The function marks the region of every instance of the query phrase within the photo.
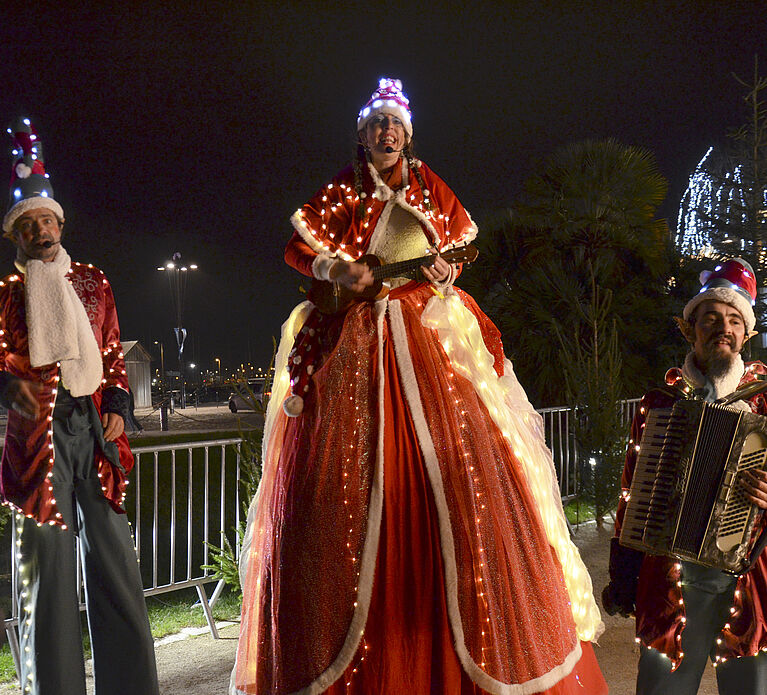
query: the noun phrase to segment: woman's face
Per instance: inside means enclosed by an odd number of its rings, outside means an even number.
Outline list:
[[[361,134],[362,141],[370,151],[373,158],[398,158],[401,151],[407,143],[407,135],[403,124],[397,115],[391,113],[383,112],[377,114],[368,120]],[[392,152],[387,152],[387,148],[391,148]]]

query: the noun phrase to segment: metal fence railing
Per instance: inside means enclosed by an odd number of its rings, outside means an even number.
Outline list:
[[[220,581],[209,601],[203,585],[216,581],[209,570],[202,568],[210,562],[209,544],[223,547],[227,534],[235,552],[240,551],[232,532],[239,526],[241,516],[239,486],[242,454],[242,438],[230,438],[221,440],[133,448],[135,463],[126,499],[126,508],[132,527],[145,596],[195,587],[210,631],[215,639],[219,635],[210,609],[224,585]],[[18,594],[18,579],[11,547],[11,616],[4,621],[7,636],[18,672],[19,648],[17,633],[19,614],[16,598]],[[11,522],[11,539],[16,537],[14,513]],[[78,574],[80,569],[78,542]]]
[[[558,477],[563,501],[568,501],[576,496],[579,484],[577,466],[578,455],[574,424],[575,408],[567,406],[540,409],[537,411],[543,419],[546,442],[552,453]],[[622,400],[617,404],[620,411],[621,420],[625,426],[627,431],[641,399]]]

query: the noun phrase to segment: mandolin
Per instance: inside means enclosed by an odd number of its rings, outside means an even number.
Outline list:
[[[307,295],[322,314],[334,314],[345,310],[355,301],[380,299],[389,294],[389,288],[383,284],[386,279],[397,277],[417,277],[421,266],[431,266],[436,258],[433,254],[388,264],[381,264],[380,259],[372,254],[359,257],[355,262],[367,264],[373,273],[374,283],[362,292],[354,292],[336,282],[313,279],[312,286]],[[438,254],[449,263],[470,263],[477,259],[478,249],[470,243]]]

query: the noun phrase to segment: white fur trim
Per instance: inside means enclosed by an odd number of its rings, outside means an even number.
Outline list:
[[[384,103],[380,106],[375,108],[371,106],[368,114],[364,118],[360,116],[357,121],[357,130],[358,132],[364,129],[367,123],[371,118],[379,113],[390,113],[398,116],[402,122],[404,129],[412,139],[413,131],[410,113],[401,105],[397,103],[395,106],[388,105],[385,98],[381,98]]]
[[[745,373],[745,365],[740,354],[736,355],[728,372],[717,379],[712,379],[700,371],[695,362],[695,351],[689,351],[682,368],[682,373],[687,383],[695,389],[703,388],[708,380],[714,386],[715,399],[719,399],[729,395],[737,389]]]
[[[319,254],[323,253],[331,257],[339,257],[344,260],[351,261],[355,260],[351,255],[339,249],[332,250],[329,244],[321,241],[318,237],[313,234],[309,225],[305,220],[301,208],[291,216],[291,223],[296,231],[312,250]]]
[[[390,322],[396,357],[402,385],[424,459],[438,514],[438,520],[445,575],[445,588],[448,612],[456,651],[462,666],[474,683],[493,695],[530,695],[548,689],[570,673],[582,654],[580,643],[577,639],[574,648],[565,658],[563,662],[542,676],[523,683],[513,684],[504,683],[490,676],[473,660],[466,647],[457,594],[457,569],[453,536],[449,513],[436,451],[424,413],[416,376],[410,353],[400,300],[392,300],[389,304]]]
[[[23,199],[16,203],[6,214],[3,221],[3,231],[10,232],[16,219],[28,211],[40,208],[45,208],[54,212],[61,223],[64,223],[64,213],[60,204],[51,197],[36,196],[29,198]]]
[[[688,320],[696,307],[703,301],[708,300],[719,301],[731,305],[740,312],[746,325],[746,332],[753,330],[756,322],[753,308],[749,301],[738,292],[729,288],[723,287],[714,287],[698,294],[689,301],[684,308],[683,315],[684,320]]]
[[[329,274],[332,267],[338,259],[324,253],[319,253],[311,265],[312,275],[317,279],[326,281],[330,280]]]

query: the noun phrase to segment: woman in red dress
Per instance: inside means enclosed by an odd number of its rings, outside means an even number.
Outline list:
[[[499,332],[468,295],[451,285],[460,270],[437,256],[418,278],[393,277],[385,298],[356,302],[343,312],[324,316],[311,301],[299,305],[283,327],[274,388],[265,424],[263,478],[251,509],[241,563],[244,590],[241,632],[231,694],[486,693],[516,695],[535,693],[599,695],[608,692],[590,645],[603,629],[587,572],[568,536],[551,456],[543,440],[542,425],[503,355]],[[358,116],[359,156],[292,216],[295,232],[286,249],[286,261],[304,274],[358,291],[373,284],[368,265],[352,262],[367,253],[388,264],[445,252],[473,240],[477,228],[449,187],[411,153],[411,112],[398,80],[383,79]]]

